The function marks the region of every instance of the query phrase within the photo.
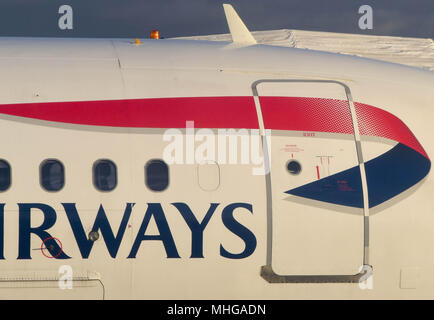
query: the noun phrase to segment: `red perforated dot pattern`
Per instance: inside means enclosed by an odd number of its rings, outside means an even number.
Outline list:
[[[262,110],[265,127],[270,129],[304,131],[310,131],[335,133],[354,134],[350,108],[348,102],[344,100],[316,98],[296,97],[260,97],[260,101]],[[426,157],[429,158],[422,146],[405,123],[391,113],[369,105],[360,103],[354,103],[358,121],[360,135],[381,137],[393,140],[409,146]]]
[[[265,128],[285,130],[308,131],[353,134],[353,128],[350,108],[347,100],[312,98],[298,97],[260,97],[260,102],[262,110]]]
[[[428,158],[427,154],[417,139],[411,131],[405,124],[404,122],[394,115],[386,111],[370,105],[359,103],[355,103],[355,107],[358,121],[359,131],[361,135],[382,137],[399,142],[412,148]]]

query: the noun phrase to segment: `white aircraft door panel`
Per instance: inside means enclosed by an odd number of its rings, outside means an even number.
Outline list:
[[[359,272],[365,261],[365,248],[367,243],[368,231],[364,208],[364,193],[367,189],[359,165],[357,131],[354,130],[349,88],[339,83],[331,81],[261,80],[254,83],[253,92],[257,97],[256,102],[260,107],[265,129],[272,135],[267,140],[271,173],[267,176],[268,224],[267,272],[276,276],[269,282],[356,282],[360,276]]]

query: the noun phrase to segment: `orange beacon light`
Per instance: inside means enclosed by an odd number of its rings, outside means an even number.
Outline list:
[[[160,37],[159,30],[151,30],[150,34],[150,38],[153,39],[160,39]]]

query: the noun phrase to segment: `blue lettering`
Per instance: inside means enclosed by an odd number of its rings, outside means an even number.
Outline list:
[[[141,225],[135,240],[128,258],[135,258],[142,241],[147,240],[157,240],[162,241],[166,251],[167,258],[180,258],[172,235],[163,210],[160,203],[148,203],[148,207]],[[157,227],[159,231],[159,235],[145,235],[146,230],[149,224],[151,217],[154,217]]]
[[[242,203],[234,203],[227,206],[223,209],[222,215],[222,219],[223,223],[227,228],[229,230],[243,240],[245,244],[245,248],[242,252],[238,254],[234,254],[229,252],[220,244],[220,255],[223,257],[233,259],[240,259],[245,258],[249,256],[254,252],[256,248],[257,242],[255,235],[248,229],[237,221],[235,219],[233,215],[234,210],[238,208],[244,208],[248,210],[253,214],[252,208],[252,204]]]
[[[211,203],[210,207],[207,212],[201,223],[199,223],[195,216],[187,204],[183,203],[171,203],[176,207],[183,217],[190,229],[192,233],[192,249],[191,258],[204,258],[203,253],[203,232],[211,218],[216,209],[219,204],[217,203]]]
[[[116,237],[115,237],[102,205],[100,205],[98,212],[91,231],[94,231],[98,232],[100,230],[107,248],[112,258],[116,258],[117,253],[126,229],[134,204],[132,203],[127,203]],[[92,240],[88,239],[77,211],[75,203],[62,203],[70,224],[75,238],[80,250],[82,257],[86,259],[88,258],[94,243]]]
[[[64,253],[56,241],[49,233],[43,230],[51,228],[55,223],[57,218],[55,210],[51,207],[47,205],[39,203],[22,203],[18,204],[19,208],[19,250],[18,259],[31,259],[30,251],[31,233],[37,235],[44,243],[50,254],[57,259],[69,259],[70,257]],[[31,209],[38,209],[42,211],[44,215],[44,221],[39,227],[33,228],[31,226]]]
[[[0,259],[5,259],[4,256],[4,208],[5,204],[0,204]]]

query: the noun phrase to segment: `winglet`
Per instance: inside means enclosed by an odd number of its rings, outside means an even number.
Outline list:
[[[229,4],[223,4],[223,6],[225,13],[228,25],[232,38],[233,43],[245,45],[252,45],[257,43],[256,41],[236,12],[233,7]]]

